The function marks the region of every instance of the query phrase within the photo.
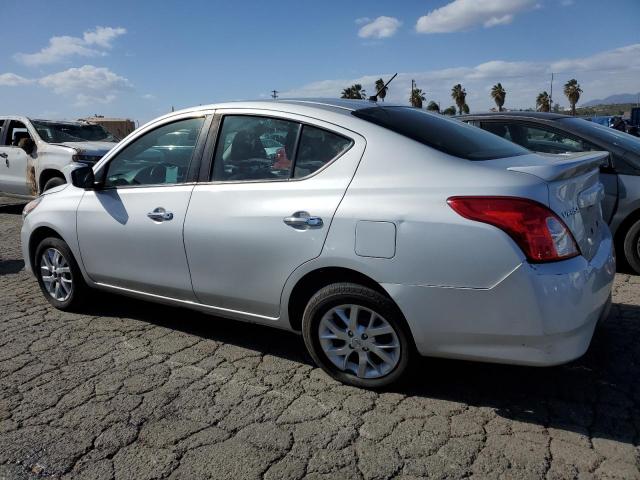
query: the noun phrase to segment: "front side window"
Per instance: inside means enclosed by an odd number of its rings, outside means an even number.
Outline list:
[[[189,165],[191,161],[204,120],[203,117],[182,120],[167,124],[153,130],[136,139],[117,154],[108,164],[104,183],[105,187],[109,187],[183,183],[186,179]]]
[[[5,145],[17,147],[20,146],[20,140],[25,139],[30,139],[31,137],[27,129],[25,124],[19,121],[14,120],[12,121],[7,121],[8,127],[7,134],[5,140]]]

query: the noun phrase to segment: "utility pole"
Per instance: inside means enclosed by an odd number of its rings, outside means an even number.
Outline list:
[[[272,94],[271,95],[272,99],[274,99],[274,100],[278,98],[278,93],[279,93],[276,89],[272,90]]]
[[[550,93],[549,104],[550,112],[553,111],[553,88],[554,72],[551,73],[551,78]]]

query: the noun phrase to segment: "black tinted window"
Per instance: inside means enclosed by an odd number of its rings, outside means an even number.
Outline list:
[[[411,107],[374,107],[354,111],[353,115],[381,126],[450,155],[470,160],[485,160],[522,155],[530,153],[525,149],[499,137],[486,132],[479,128],[465,124],[459,121],[445,118],[438,114],[431,114]]]
[[[352,144],[351,140],[328,131],[306,125],[303,129],[301,136],[295,165],[294,178],[300,178],[309,175],[322,167],[347,150]]]
[[[609,143],[640,155],[640,138],[628,134],[620,131],[578,118],[563,118],[558,121],[571,127],[572,130],[591,137],[604,143]]]

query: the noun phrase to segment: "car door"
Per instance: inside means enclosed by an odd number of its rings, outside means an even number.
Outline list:
[[[88,274],[95,282],[110,286],[184,300],[194,300],[183,242],[183,223],[194,184],[195,177],[207,129],[204,125],[210,121],[203,114],[166,119],[147,128],[126,144],[118,147],[96,170],[96,177],[102,184],[99,189],[86,191],[77,210],[77,233],[83,263]]]
[[[20,139],[25,138],[32,138],[25,124],[16,120],[6,120],[4,127],[5,133],[0,146],[0,190],[9,193],[21,195],[26,195],[30,194],[27,179],[27,173],[29,161],[29,155],[19,145]]]
[[[287,278],[298,266],[320,255],[331,221],[364,152],[365,139],[353,132],[304,117],[274,113],[226,111],[220,116],[217,141],[209,157],[213,159],[213,168],[206,172],[206,182],[195,187],[186,217],[184,235],[194,292],[200,302],[230,312],[241,312],[258,317],[276,318],[279,314],[280,296]]]
[[[580,137],[544,123],[535,123],[528,121],[510,120],[506,121],[482,121],[480,126],[484,129],[509,140],[533,151],[558,155],[561,160],[563,154],[599,150],[603,150],[587,140]],[[605,189],[605,197],[602,203],[603,218],[610,223],[616,208],[618,195],[618,178],[612,167],[610,159],[608,164],[601,167],[600,172],[600,179]]]

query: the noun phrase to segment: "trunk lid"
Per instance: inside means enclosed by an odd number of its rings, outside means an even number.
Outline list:
[[[599,179],[599,168],[608,158],[609,152],[584,152],[565,155],[546,155],[542,154],[528,155],[486,162],[512,171],[536,176],[547,183],[549,194],[548,207],[562,219],[573,235],[582,255],[590,261],[595,255],[602,239],[606,223],[603,219],[601,203],[604,198],[604,188]]]

